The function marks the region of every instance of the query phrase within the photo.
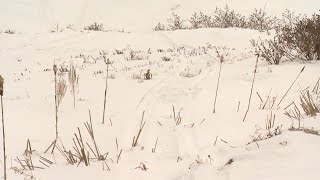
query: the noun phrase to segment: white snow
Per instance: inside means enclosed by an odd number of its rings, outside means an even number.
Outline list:
[[[22,180],[28,176],[15,173],[12,168],[21,166],[14,160],[17,156],[22,160],[28,138],[34,151],[32,156],[34,165],[45,169],[23,172],[31,174],[37,179],[49,180],[64,179],[117,179],[198,180],[213,179],[229,180],[268,179],[276,180],[291,179],[319,180],[320,176],[317,166],[319,160],[320,140],[318,136],[298,131],[288,131],[291,126],[298,127],[298,122],[286,117],[284,108],[294,100],[298,106],[300,91],[308,87],[312,88],[320,77],[320,63],[316,61],[306,63],[298,62],[284,62],[278,66],[270,65],[263,61],[259,61],[252,97],[251,107],[245,122],[242,122],[247,106],[256,58],[249,40],[260,38],[270,38],[268,34],[250,30],[233,28],[225,29],[212,29],[182,30],[170,32],[152,32],[151,29],[157,22],[165,20],[173,10],[187,16],[198,10],[209,12],[217,6],[223,6],[227,3],[241,12],[247,12],[255,7],[259,8],[265,5],[266,1],[211,1],[207,0],[191,1],[147,1],[143,0],[133,1],[71,0],[67,1],[31,0],[0,0],[0,30],[9,28],[15,30],[15,34],[0,33],[0,74],[5,78],[4,107],[4,115],[6,124],[8,179]],[[53,64],[69,66],[71,59],[76,66],[80,78],[75,110],[69,88],[59,108],[59,136],[66,148],[72,150],[74,134],[80,127],[84,140],[92,144],[84,125],[89,119],[90,109],[96,140],[101,153],[109,153],[107,161],[111,171],[103,170],[103,162],[92,160],[87,168],[82,162],[79,166],[68,164],[57,150],[54,155],[43,153],[55,137],[54,75],[52,69]],[[298,12],[310,14],[317,11],[320,4],[316,0],[298,1],[284,1],[268,0],[265,8],[276,15],[288,7]],[[265,118],[272,112],[276,115],[275,126],[282,126],[280,135],[250,144],[254,135],[265,134]],[[257,91],[265,101],[271,88],[271,97],[277,97],[277,104],[304,66],[305,70],[294,85],[279,107],[259,109],[260,101]],[[98,53],[102,50],[108,53],[106,57],[115,62],[110,66],[110,74],[114,75],[115,79],[108,79],[106,122],[102,124],[102,117],[106,70],[106,66]],[[79,29],[95,21],[103,23],[105,28],[130,31],[130,33],[114,32],[80,32]],[[219,62],[214,45],[225,57],[222,69],[216,107],[216,113],[212,114],[219,67]],[[303,113],[304,118],[301,124],[306,128],[320,130],[320,117],[308,117]],[[75,24],[77,31],[66,30],[60,33],[49,33],[57,21],[62,25]],[[143,111],[146,124],[136,147],[131,147],[133,137],[137,135]],[[154,79],[142,81],[132,78],[149,68]],[[182,122],[177,126],[173,119],[172,104],[177,112],[181,109]],[[55,162],[48,168],[38,162],[41,155]],[[143,60],[126,60],[130,55],[130,51],[135,51]],[[3,176],[2,142],[1,144],[0,176]],[[119,163],[115,163],[120,149],[123,150]],[[143,162],[148,169],[144,171],[137,168]],[[151,152],[158,137],[156,152]],[[163,61],[161,57],[169,57],[171,61]],[[115,49],[123,51],[123,54],[116,54]],[[234,161],[229,165],[225,165],[230,159]],[[115,148],[117,138],[119,149]],[[177,162],[179,156],[182,160]],[[203,48],[207,49],[205,54]]]

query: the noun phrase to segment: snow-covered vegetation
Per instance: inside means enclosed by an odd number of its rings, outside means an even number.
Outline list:
[[[135,1],[69,0],[43,1],[19,0],[2,2],[0,8],[0,72],[1,118],[3,133],[0,137],[0,177],[10,180],[35,179],[51,180],[62,179],[122,179],[157,179],[161,180],[252,179],[303,179],[318,180],[320,176],[317,165],[320,146],[320,96],[319,1],[311,0],[295,2],[287,0],[251,1],[223,1],[201,0],[166,1],[144,0]]]

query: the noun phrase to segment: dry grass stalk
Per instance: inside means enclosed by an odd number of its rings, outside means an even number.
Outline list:
[[[200,125],[207,119],[204,118],[200,123]]]
[[[257,91],[256,93],[258,96],[261,102],[262,104],[263,102],[263,101],[259,93]]]
[[[271,110],[270,118],[267,114],[267,119],[265,120],[265,124],[266,124],[265,128],[268,132],[270,135],[271,131],[271,130],[274,126],[275,120],[275,116],[276,118],[275,114],[271,113],[273,112]]]
[[[3,105],[3,100],[2,95],[3,97],[3,91],[0,96],[1,96],[1,108],[2,124],[2,129],[3,145],[3,168],[4,176],[4,180],[7,180],[7,163],[6,146],[6,137],[4,120]],[[2,83],[0,86],[3,87],[3,80]]]
[[[150,168],[147,168],[145,164],[141,162],[139,163],[141,164],[134,169],[141,169],[142,171],[146,171]]]
[[[154,148],[152,148],[152,153],[155,153],[157,146],[158,141],[158,137],[157,137]]]
[[[117,157],[117,163],[119,163],[121,156],[123,150],[121,149]]]
[[[247,108],[247,109],[244,116],[243,121],[244,122],[246,118],[250,108],[252,94],[254,85],[255,79],[257,68],[258,61],[259,57],[259,55],[257,55],[256,64],[255,62],[254,76],[252,82],[250,94],[249,98],[249,102]]]
[[[303,117],[300,111],[294,102],[290,103],[294,105],[294,110],[286,111],[284,114],[289,117],[293,119],[299,120],[298,121],[298,129],[302,128],[301,127],[301,119],[303,119]]]
[[[92,122],[90,110],[89,111],[89,122],[84,123],[85,126],[91,138],[94,145],[95,151],[95,153],[93,153],[96,157],[97,158],[99,159],[97,160],[104,160],[104,156],[101,155],[95,139],[94,132],[92,124]],[[86,144],[91,148],[89,149],[93,149],[88,145],[90,144]]]
[[[75,105],[76,93],[78,92],[79,86],[79,75],[78,75],[75,67],[72,62],[70,65],[70,69],[68,73],[68,77],[71,93],[73,97],[74,109],[76,105],[76,103]]]
[[[113,64],[113,60],[112,62],[106,57],[107,53],[105,51],[101,51],[100,54],[104,60],[104,61],[107,66],[107,70],[106,83],[104,95],[104,104],[103,115],[102,124],[104,124],[105,120],[106,103],[107,94],[108,86],[109,70],[109,65]]]
[[[59,80],[57,82],[56,96],[57,100],[57,106],[59,107],[66,93],[67,88],[66,81],[60,76]]]
[[[138,141],[140,137],[142,131],[146,123],[146,121],[144,121],[144,117],[145,111],[143,111],[142,117],[139,130],[137,136],[134,136],[133,138],[132,147],[136,147],[138,143]]]
[[[76,152],[76,156],[78,157],[80,161],[79,161],[78,165],[83,161],[87,167],[89,164],[89,160],[88,156],[89,152],[86,151],[81,134],[80,128],[78,128],[78,132],[79,134],[78,136],[75,132],[75,138],[73,138],[74,146],[75,147],[73,147]]]
[[[218,134],[215,139],[214,146],[216,145],[218,137]]]
[[[264,104],[262,100],[262,104],[263,104],[261,108],[261,109],[265,109],[267,103],[269,99],[272,89],[269,91],[269,92],[265,102]]]
[[[177,158],[177,163],[180,161],[182,161],[182,159],[179,155]]]
[[[195,161],[189,165],[189,169],[191,169],[192,165],[197,164],[203,164],[203,162],[200,158],[198,154],[197,159],[195,159]]]
[[[55,89],[55,118],[56,122],[55,127],[55,139],[50,145],[45,152],[46,153],[51,148],[52,148],[51,153],[52,155],[54,151],[57,143],[58,137],[58,111],[60,104],[62,101],[65,95],[67,87],[65,80],[60,76],[59,80],[57,82],[58,70],[57,66],[55,63],[53,66],[54,75]]]
[[[303,109],[308,116],[317,116],[317,112],[318,114],[320,111],[320,106],[315,103],[312,94],[311,96],[309,90],[307,90],[306,93],[302,93],[301,91],[300,99],[301,105]]]
[[[173,113],[173,117],[176,125],[180,125],[182,121],[181,113],[182,109],[182,107],[177,114],[176,114],[174,105],[172,105]]]
[[[27,141],[27,145],[25,151],[24,150],[24,155],[27,156],[32,155],[33,151],[31,145],[29,138]]]
[[[281,99],[279,103],[278,102],[277,107],[279,107],[279,106],[290,90],[299,77],[301,75],[305,68],[305,66],[304,66],[299,73],[296,78],[290,86],[284,95]]]
[[[213,113],[217,112],[216,111],[216,104],[218,93],[219,86],[220,82],[221,71],[223,62],[224,62],[224,56],[219,54],[218,50],[217,49],[216,47],[216,51],[218,55],[219,60],[220,58],[220,62],[219,71],[218,78],[215,94],[214,105],[213,109]]]
[[[312,91],[313,93],[318,94],[319,94],[319,93],[320,79],[320,78],[319,78]]]
[[[40,155],[40,159],[39,162],[45,166],[48,167],[53,164],[53,162],[49,160],[48,159],[41,156]]]

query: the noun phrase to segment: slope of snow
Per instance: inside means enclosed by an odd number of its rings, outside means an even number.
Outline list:
[[[195,12],[202,11],[206,13],[212,13],[216,6],[223,7],[227,4],[232,8],[244,14],[248,14],[255,8],[262,8],[271,13],[279,15],[286,9],[294,10],[298,13],[311,14],[319,11],[319,1],[315,0],[298,1],[286,0],[263,0],[259,1],[253,0],[245,0],[241,1],[235,0],[168,0],[164,1],[150,0],[139,0],[135,1],[125,0],[67,0],[1,0],[0,13],[0,30],[12,29],[18,32],[48,32],[56,27],[57,24],[64,28],[69,24],[73,24],[78,29],[82,29],[90,24],[96,22],[104,24],[105,29],[112,29],[132,31],[151,31],[154,26],[159,22],[165,22],[172,12],[176,12],[185,18],[189,17]]]
[[[265,5],[265,1],[217,1],[201,0],[196,3],[190,0],[180,1],[134,1],[71,0],[67,1],[27,0],[2,1],[0,8],[0,29],[11,28],[17,30],[17,34],[0,34],[0,73],[5,79],[4,112],[6,128],[9,179],[29,179],[31,174],[37,179],[53,180],[60,179],[115,179],[198,180],[215,179],[227,180],[284,179],[320,179],[320,174],[317,169],[318,155],[320,148],[319,136],[299,131],[288,131],[291,126],[298,127],[298,121],[291,119],[283,113],[287,110],[293,110],[292,106],[285,108],[294,101],[302,112],[299,103],[300,92],[306,88],[312,89],[320,76],[320,65],[319,61],[303,62],[283,62],[278,67],[259,60],[250,109],[245,123],[243,119],[247,107],[256,58],[249,40],[260,38],[271,38],[268,34],[250,30],[232,28],[226,29],[211,29],[183,30],[171,32],[151,32],[150,28],[158,21],[166,18],[173,11],[188,15],[195,11],[201,10],[208,12],[227,3],[242,12]],[[72,60],[80,76],[75,109],[69,86],[59,109],[59,136],[66,149],[72,151],[74,134],[80,128],[84,141],[93,145],[84,125],[89,119],[89,110],[91,115],[96,140],[101,153],[109,153],[106,162],[112,171],[106,171],[102,161],[91,160],[90,166],[69,164],[56,149],[54,155],[44,152],[55,137],[54,78],[52,68],[54,63],[68,68]],[[128,29],[132,33],[110,32],[95,32],[65,31],[61,33],[48,33],[58,20],[62,25],[73,24],[79,28],[95,21],[102,22],[107,28]],[[276,15],[289,5],[294,10],[305,13],[312,13],[316,11],[318,1],[312,0],[302,1],[283,1],[269,0],[265,8]],[[22,169],[15,159],[23,159],[28,138],[34,151],[32,157],[34,165],[44,168],[20,173]],[[266,136],[265,121],[272,111],[276,117],[273,129],[281,127],[282,134],[252,144],[253,137]],[[113,61],[108,74],[115,77],[108,79],[106,122],[102,124],[103,103],[106,73],[106,66],[100,54],[102,50],[108,53],[106,57]],[[266,109],[259,108],[261,101],[257,94],[265,101],[270,91],[270,99],[275,98],[278,103],[303,67],[306,68],[278,107],[267,104]],[[303,113],[304,118],[300,126],[320,131],[320,117],[308,117]],[[216,49],[226,57],[222,67],[216,107],[216,113],[212,113],[219,70],[219,60]],[[133,138],[138,132],[143,111],[146,123],[136,147],[131,146]],[[154,74],[152,80],[135,79],[148,69]],[[177,114],[181,108],[182,123],[177,126],[173,118],[173,105]],[[39,162],[40,155],[54,162],[49,168]],[[134,53],[142,60],[130,60],[130,53]],[[0,176],[3,177],[3,160],[1,155],[0,162]],[[137,168],[142,163],[146,165],[147,172]],[[157,138],[158,140],[156,151],[152,153]],[[116,162],[120,150],[122,150],[121,158]],[[67,73],[62,77],[68,82]],[[164,62],[163,57],[171,59]],[[0,154],[3,154],[1,142]]]

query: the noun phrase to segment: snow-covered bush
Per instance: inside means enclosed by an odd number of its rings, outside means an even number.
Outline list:
[[[185,29],[185,28],[184,24],[185,20],[181,19],[181,17],[175,13],[173,11],[172,16],[172,18],[171,16],[168,20],[167,18],[168,26],[168,30],[172,30],[172,31],[180,29]]]
[[[276,24],[277,20],[277,18],[276,17],[268,16],[267,14],[264,10],[260,9],[254,9],[254,10],[250,15],[248,19],[248,27],[252,29],[259,30],[260,32],[267,31],[268,31],[274,28]]]
[[[260,55],[258,56],[265,60],[270,64],[273,64],[278,65],[280,62],[285,53],[283,42],[277,37],[272,38],[274,39],[264,40],[251,40],[251,44],[255,47],[255,54]]]
[[[216,7],[214,14],[215,14],[213,20],[213,27],[223,28],[236,27],[242,28],[246,28],[246,20],[245,16],[235,12],[236,11],[232,9],[231,10],[227,4],[223,9]]]
[[[213,26],[213,24],[212,17],[208,15],[206,15],[202,12],[197,13],[195,12],[188,20],[191,26],[190,28],[193,29],[204,28],[208,28]]]

